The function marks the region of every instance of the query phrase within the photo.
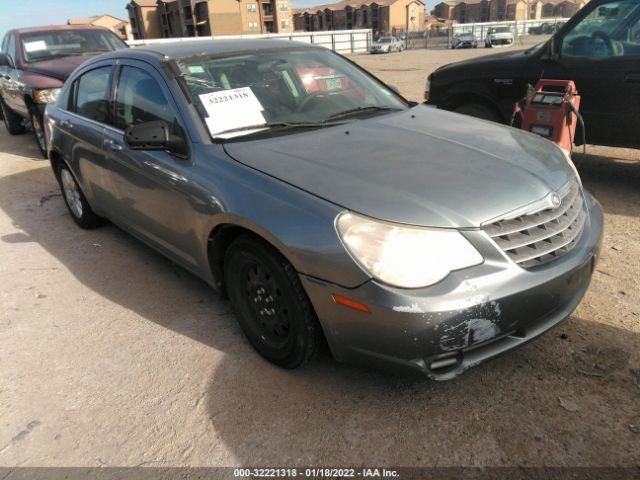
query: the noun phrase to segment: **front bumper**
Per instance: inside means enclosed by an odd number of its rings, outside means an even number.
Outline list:
[[[511,38],[493,38],[495,39],[491,39],[487,42],[489,43],[493,46],[509,46],[513,44],[514,40]]]
[[[588,287],[600,248],[603,225],[602,210],[596,199],[585,193],[588,216],[580,241],[570,253],[534,270],[523,270],[497,249],[494,256],[485,256],[485,263],[474,268],[453,272],[443,281],[431,287],[415,290],[399,289],[380,284],[372,280],[354,289],[347,289],[300,274],[304,287],[316,311],[334,356],[339,360],[398,371],[418,371],[436,380],[447,380],[484,361],[515,348],[537,337],[567,318],[580,302]],[[364,313],[336,304],[330,296],[335,293],[362,302],[370,308],[371,313]],[[490,241],[481,230],[464,233],[469,240],[485,252]]]

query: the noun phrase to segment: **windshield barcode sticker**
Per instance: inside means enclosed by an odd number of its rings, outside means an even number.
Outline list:
[[[263,114],[264,108],[253,92],[250,87],[241,88],[214,92],[200,95],[199,97],[208,115],[206,122],[210,132],[213,135],[232,129],[264,124],[267,123]]]
[[[46,44],[45,41],[41,40],[39,41],[25,42],[24,45],[24,49],[25,49],[27,53],[39,51],[48,49]]]

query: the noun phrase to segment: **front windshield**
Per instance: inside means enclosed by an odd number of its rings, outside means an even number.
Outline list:
[[[26,63],[31,63],[69,56],[106,52],[126,48],[126,44],[114,34],[105,30],[77,29],[79,30],[58,30],[21,34],[21,40],[23,55]]]
[[[392,39],[389,37],[382,37],[378,39],[379,44],[380,43],[391,43]]]
[[[352,64],[329,50],[317,48],[291,48],[248,53],[241,55],[219,57],[206,55],[180,60],[178,64],[186,84],[196,102],[196,107],[213,137],[223,138],[224,133],[231,131],[249,134],[255,127],[280,124],[315,125],[393,110],[406,109],[408,105],[406,101]]]
[[[490,33],[504,33],[509,32],[509,28],[507,27],[500,27],[498,28],[493,28]]]

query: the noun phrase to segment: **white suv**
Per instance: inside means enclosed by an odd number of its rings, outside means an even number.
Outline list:
[[[513,45],[514,41],[514,36],[508,27],[493,27],[489,29],[485,38],[485,47],[490,48],[496,46],[508,46]]]

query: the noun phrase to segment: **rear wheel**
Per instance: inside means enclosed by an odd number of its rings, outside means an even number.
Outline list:
[[[492,121],[500,123],[500,119],[497,114],[488,107],[484,105],[480,104],[465,104],[457,107],[453,109],[453,111],[462,114],[467,115],[481,119]]]
[[[29,108],[30,120],[33,132],[39,149],[43,157],[46,158],[47,154],[47,150],[43,119],[41,115],[36,106],[32,105]]]
[[[61,164],[57,169],[57,176],[65,203],[73,219],[77,225],[84,229],[92,229],[104,223],[103,219],[94,213],[87,201],[77,182],[66,164]]]
[[[313,308],[292,265],[270,246],[254,237],[248,235],[239,237],[230,246],[225,257],[224,268],[225,285],[239,324],[252,346],[266,359],[283,368],[293,369],[308,361],[316,351],[321,337],[320,328]]]
[[[21,117],[10,109],[6,104],[4,100],[0,96],[0,107],[2,110],[2,114],[4,123],[7,130],[11,135],[23,134],[26,130],[22,123],[23,121],[22,117]]]

